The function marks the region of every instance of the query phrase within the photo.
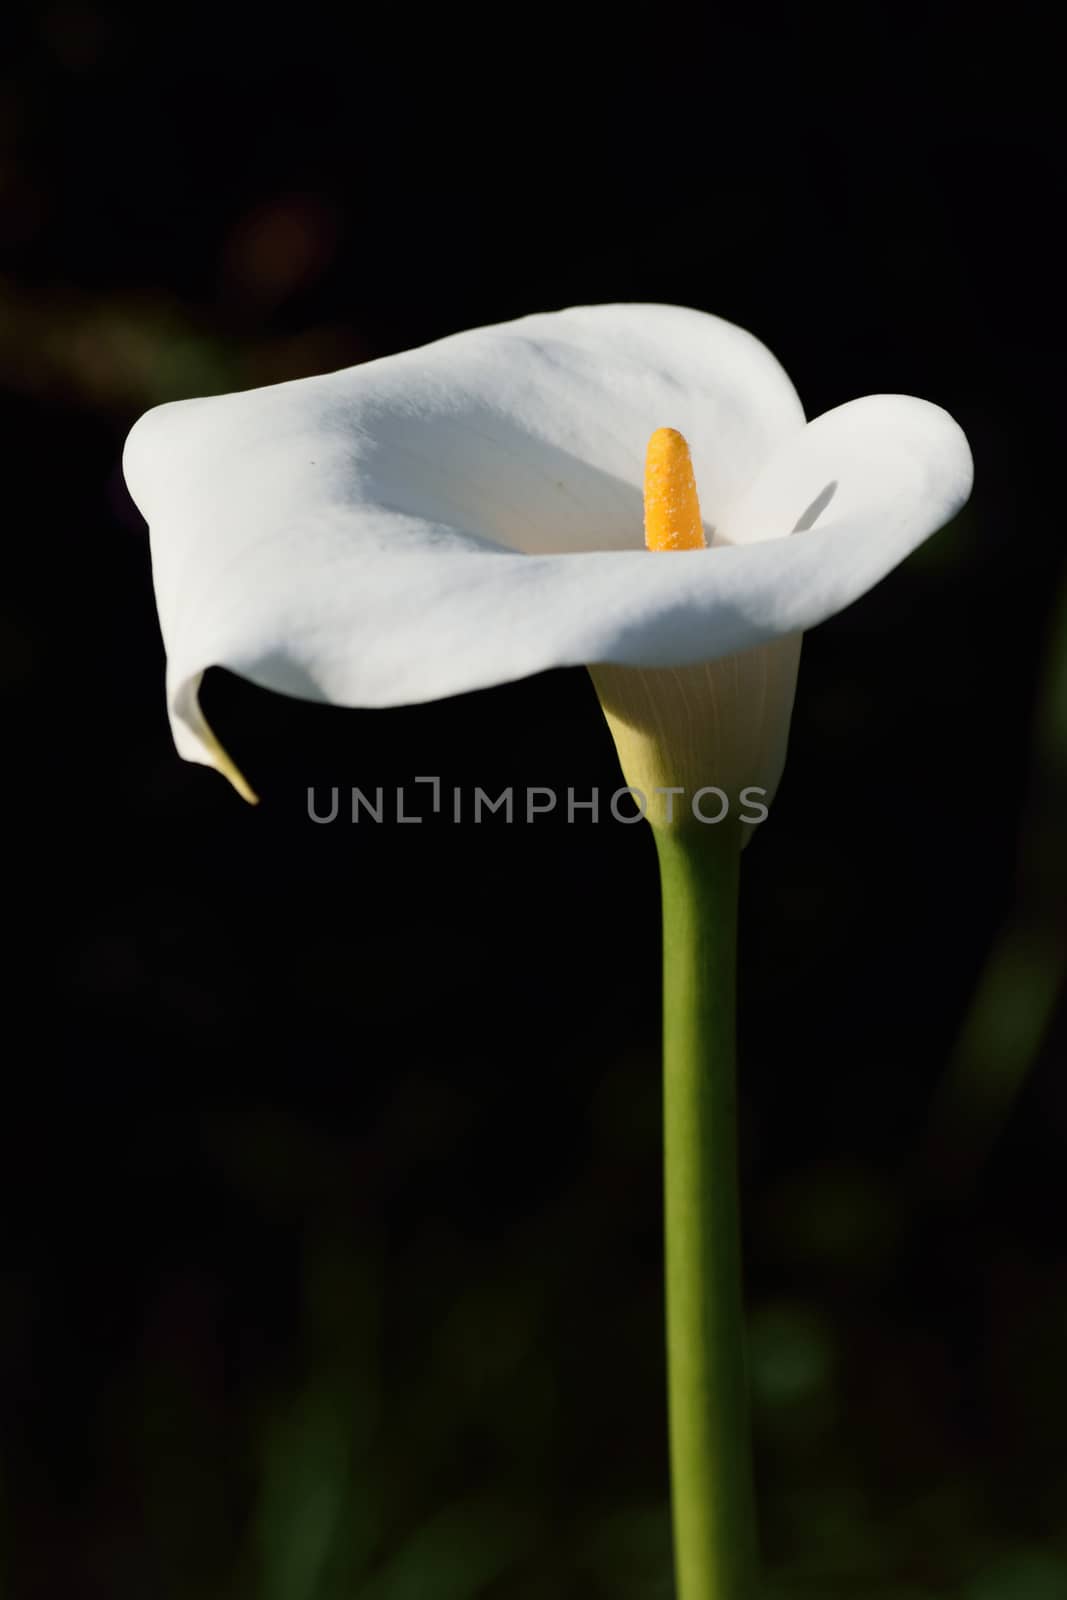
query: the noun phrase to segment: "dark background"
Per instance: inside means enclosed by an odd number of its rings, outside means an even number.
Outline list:
[[[752,328],[781,358],[812,415],[868,391],[914,392],[950,408],[970,435],[978,469],[971,506],[874,592],[806,640],[786,781],[743,866],[741,1029],[746,1224],[760,1493],[767,1559],[785,1595],[880,1600],[1060,1600],[1067,1595],[1067,1085],[1061,993],[1067,877],[1067,592],[1064,569],[1060,58],[1025,7],[984,25],[962,7],[865,5],[839,26],[738,11],[491,15],[179,9],[131,18],[72,3],[9,18],[0,86],[0,341],[6,510],[0,661],[8,749],[9,1031],[0,1153],[4,1181],[0,1318],[0,1592],[15,1599],[668,1600],[670,1583],[661,1324],[657,883],[647,830],[614,825],[312,826],[307,786],[407,782],[617,785],[614,753],[584,673],[563,672],[450,702],[380,713],[300,706],[216,673],[206,688],[209,715],[263,799],[250,810],[214,774],[179,763],[168,737],[146,535],[117,465],[125,431],[150,403],[330,370],[481,323],[589,300],[650,299],[694,304]]]

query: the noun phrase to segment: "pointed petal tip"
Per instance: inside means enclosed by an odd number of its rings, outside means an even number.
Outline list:
[[[261,798],[254,792],[240,773],[235,767],[231,773],[224,773],[241,798],[251,806],[258,806]]]
[[[235,791],[248,805],[255,806],[259,804],[259,797],[247,780],[217,739],[213,739],[209,749],[211,764],[230,784]]]
[[[254,806],[259,804],[259,797],[217,736],[205,717],[199,701],[199,690],[203,677],[202,673],[185,681],[174,695],[170,708],[172,730],[179,754],[192,761],[211,767],[227,780],[240,797],[248,804]]]

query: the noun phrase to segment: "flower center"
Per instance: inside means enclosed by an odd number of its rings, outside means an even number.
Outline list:
[[[644,484],[645,543],[650,551],[685,550],[705,548],[706,544],[690,451],[685,437],[673,428],[660,428],[652,435],[647,448]]]

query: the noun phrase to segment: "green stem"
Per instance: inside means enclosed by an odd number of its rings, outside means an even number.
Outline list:
[[[745,1358],[739,1215],[736,1091],[736,946],[740,840],[737,826],[727,824],[654,830],[660,861],[663,915],[664,1098],[667,1339],[673,1520],[677,1600],[752,1600],[757,1586],[757,1551]]]

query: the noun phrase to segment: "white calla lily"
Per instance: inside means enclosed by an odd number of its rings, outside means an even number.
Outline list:
[[[133,428],[124,456],[128,485],[150,525],[157,596],[168,661],[168,705],[179,752],[220,769],[253,798],[204,719],[197,696],[204,671],[220,664],[273,691],[352,706],[382,707],[452,695],[560,666],[589,665],[630,785],[643,790],[718,787],[729,801],[750,785],[772,793],[782,770],[802,632],[857,599],[957,510],[971,489],[972,459],[962,431],[942,409],[918,399],[884,394],[850,402],[808,424],[789,379],[763,345],[741,329],[697,311],[653,305],[578,308],[468,332],[386,360],[273,388],[158,407]],[[653,820],[662,886],[667,1347],[676,1589],[682,1600],[757,1593],[759,1560],[747,1414],[736,1129],[736,926],[742,815],[721,829],[703,827],[664,798]]]
[[[945,411],[919,399],[885,394],[850,402],[807,424],[791,382],[766,348],[744,330],[705,313],[664,305],[603,305],[530,316],[332,374],[221,397],[173,402],[150,411],[132,429],[123,459],[128,486],[150,525],[155,585],[168,663],[168,706],[179,753],[220,769],[249,794],[202,715],[197,694],[205,669],[219,664],[270,690],[349,706],[384,707],[453,695],[561,666],[591,664],[631,783],[649,733],[662,669],[682,669],[684,739],[696,750],[713,715],[720,747],[693,779],[715,783],[717,759],[729,780],[775,785],[784,755],[800,634],[855,600],[955,513],[970,491],[973,464],[963,432]],[[650,555],[642,538],[642,472],[649,435],[665,426],[679,430],[690,443],[709,548]]]

